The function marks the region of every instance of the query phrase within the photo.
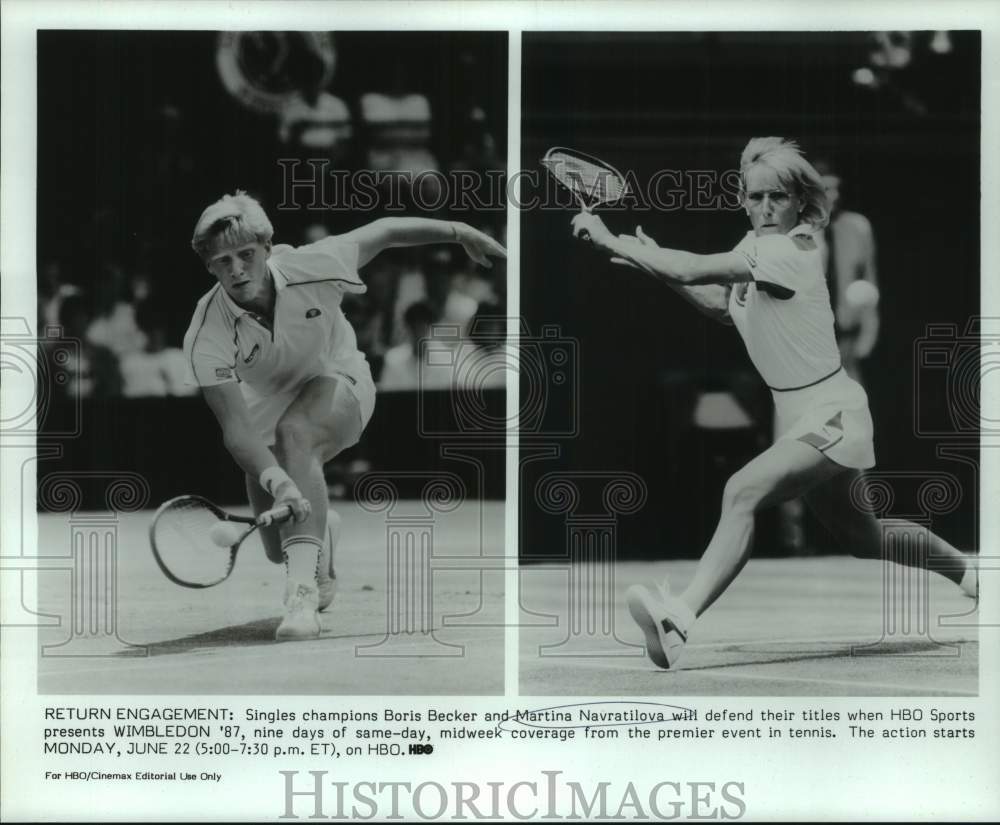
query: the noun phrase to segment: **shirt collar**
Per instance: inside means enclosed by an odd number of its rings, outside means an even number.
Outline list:
[[[812,235],[818,231],[812,224],[804,223],[797,226],[788,232],[788,236],[792,236],[805,234]]]

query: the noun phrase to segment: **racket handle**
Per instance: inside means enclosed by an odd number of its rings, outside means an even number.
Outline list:
[[[263,512],[255,519],[258,526],[269,526],[274,523],[282,523],[290,519],[293,515],[291,507],[287,505],[283,505]]]

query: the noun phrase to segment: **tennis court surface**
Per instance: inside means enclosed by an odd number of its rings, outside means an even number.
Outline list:
[[[902,696],[970,696],[978,693],[978,640],[973,602],[949,582],[935,575],[923,579],[925,600],[918,587],[906,589],[908,598],[883,598],[883,565],[844,556],[783,559],[752,559],[737,580],[693,628],[679,671],[660,671],[643,655],[641,633],[628,614],[623,593],[630,584],[657,582],[668,575],[675,593],[693,577],[695,562],[618,563],[609,577],[594,567],[526,566],[521,573],[521,617],[534,626],[520,628],[520,691],[522,695],[646,696],[650,695],[805,696],[869,695]]]
[[[39,554],[48,557],[39,578],[39,610],[62,618],[60,626],[39,630],[40,645],[50,645],[39,658],[39,692],[68,694],[339,694],[343,695],[428,694],[496,694],[504,691],[503,586],[503,503],[471,501],[429,520],[420,502],[400,502],[390,514],[368,512],[353,503],[336,505],[344,526],[336,557],[339,588],[330,613],[322,615],[323,635],[313,642],[275,643],[274,633],[280,618],[285,570],[268,562],[255,536],[242,548],[232,576],[218,586],[202,590],[185,589],[169,582],[154,564],[147,533],[152,511],[121,515],[109,530],[117,537],[117,586],[108,604],[116,605],[115,620],[92,598],[104,573],[90,550],[76,554],[85,561],[73,572],[72,536],[104,535],[86,515],[39,514]],[[389,579],[388,550],[390,537],[399,550]],[[492,557],[485,574],[480,555]]]

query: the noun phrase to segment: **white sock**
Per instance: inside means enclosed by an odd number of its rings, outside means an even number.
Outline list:
[[[282,548],[285,558],[286,569],[289,580],[316,588],[319,553],[323,545],[322,540],[311,536],[304,535],[288,537],[282,541]]]
[[[960,586],[964,593],[972,597],[977,596],[977,583],[978,573],[975,559],[969,558],[967,561],[967,566],[960,583]]]

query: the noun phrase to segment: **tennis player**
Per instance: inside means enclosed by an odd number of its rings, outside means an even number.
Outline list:
[[[650,589],[637,585],[627,590],[628,609],[645,634],[648,655],[659,668],[675,667],[694,621],[709,608],[741,571],[751,552],[756,512],[790,497],[803,495],[811,509],[855,557],[885,559],[912,566],[922,565],[954,581],[969,596],[977,595],[977,569],[971,558],[917,525],[893,520],[892,531],[911,530],[929,543],[925,559],[900,551],[898,542],[883,546],[881,523],[849,494],[860,472],[874,466],[873,429],[866,392],[842,368],[821,254],[813,235],[827,224],[828,210],[822,180],[793,142],[771,137],[750,140],[740,160],[741,196],[752,228],[731,252],[704,255],[660,247],[637,227],[635,236],[613,235],[596,215],[584,212],[573,219],[574,237],[585,237],[617,263],[637,268],[661,280],[707,315],[736,327],[758,372],[772,391],[779,435],[772,446],[735,473],[725,485],[720,521],[687,589],[675,595],[667,582]]]
[[[208,206],[197,221],[191,245],[218,283],[200,299],[183,345],[195,379],[221,426],[225,446],[246,475],[248,497],[255,514],[274,506],[288,505],[295,517],[284,525],[261,528],[268,559],[286,565],[285,613],[276,633],[277,640],[311,639],[321,633],[317,611],[327,609],[336,592],[333,559],[340,519],[327,511],[328,500],[322,465],[358,441],[373,412],[376,394],[369,366],[340,307],[343,295],[367,290],[357,271],[386,248],[439,243],[459,243],[478,264],[490,267],[488,256],[506,257],[502,245],[466,224],[419,218],[382,218],[348,233],[297,248],[272,244],[273,226],[259,202],[239,190]]]

